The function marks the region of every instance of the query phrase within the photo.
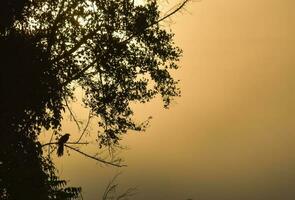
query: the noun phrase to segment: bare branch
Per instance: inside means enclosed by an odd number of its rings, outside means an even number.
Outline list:
[[[114,183],[118,176],[121,175],[121,171],[120,173],[116,174],[108,184],[105,190],[103,195],[102,200],[107,200],[109,193],[113,190],[114,186]]]
[[[80,150],[65,144],[64,146],[68,147],[68,148],[81,154],[87,157],[102,163],[118,167],[124,167],[128,165],[122,165],[112,162],[106,161],[102,159],[98,158],[94,156],[92,156],[81,151]]]
[[[121,200],[125,199],[128,200],[129,198],[130,197],[135,195],[136,193],[134,192],[138,189],[136,188],[128,188],[127,190],[116,198],[116,200],[119,200],[123,199]]]
[[[138,189],[136,188],[129,188],[123,193],[116,197],[115,198],[116,189],[118,188],[118,184],[116,183],[115,182],[118,176],[122,174],[121,173],[117,173],[108,184],[103,195],[102,200],[128,200],[129,198],[130,197],[135,195],[136,193],[134,192]],[[109,196],[113,194],[113,196]]]
[[[90,143],[87,142],[78,142],[80,143],[74,142],[68,142],[65,144],[79,145],[86,145]],[[41,146],[42,148],[49,145],[49,146],[54,145],[58,145],[58,142],[50,142],[48,143],[42,144]]]
[[[102,163],[118,167],[124,167],[128,165],[123,165],[113,162],[104,160],[88,154],[78,149],[68,145],[66,144],[78,145],[76,144],[85,145],[89,143],[81,143],[71,142],[67,142],[67,143],[63,145],[67,147],[68,147],[68,148],[81,154],[87,157]],[[58,145],[58,142],[50,142],[52,143],[47,143],[42,145],[42,148],[48,145],[50,146],[51,145]],[[52,152],[53,151],[49,152],[52,153]]]

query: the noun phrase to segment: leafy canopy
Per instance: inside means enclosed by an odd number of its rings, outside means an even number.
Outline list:
[[[82,87],[86,95],[83,102],[101,119],[99,124],[105,130],[100,139],[102,145],[110,145],[119,141],[120,135],[128,130],[143,130],[141,126],[134,123],[132,116],[133,112],[130,106],[130,102],[147,102],[158,94],[162,96],[165,108],[169,105],[171,98],[180,95],[177,86],[177,81],[172,78],[169,72],[170,69],[176,69],[181,50],[173,45],[173,34],[160,27],[160,14],[156,1],[152,0],[143,5],[134,5],[134,1],[124,0],[89,0],[85,1],[75,0],[59,0],[53,1],[39,0],[31,2],[23,11],[23,20],[14,22],[14,29],[6,32],[7,38],[11,37],[11,34],[20,34],[28,37],[33,46],[41,50],[38,69],[42,75],[36,73],[37,82],[41,82],[44,88],[38,90],[46,92],[47,99],[39,103],[44,112],[36,114],[36,118],[44,118],[41,124],[47,128],[51,127],[55,128],[60,126],[61,115],[60,111],[65,107],[62,103],[63,98],[73,98],[73,88],[78,86]],[[31,116],[37,109],[27,108]]]

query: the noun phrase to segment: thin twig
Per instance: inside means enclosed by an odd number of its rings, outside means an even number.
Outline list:
[[[103,195],[102,200],[107,200],[108,194],[111,192],[113,184],[119,175],[123,174],[121,172],[117,174],[116,174],[108,184],[105,190]]]
[[[50,152],[48,153],[49,157],[57,148],[55,145]],[[49,146],[51,146],[50,144]]]
[[[86,124],[79,138],[76,143],[79,143],[86,131],[89,125],[91,117],[92,117],[91,111],[89,111],[88,119]]]
[[[117,187],[118,189],[119,184],[115,183],[116,180],[119,175],[121,175],[121,171],[120,173],[116,174],[108,184],[103,195],[102,200],[121,200],[125,199],[126,200],[135,195],[136,193],[137,188],[129,188],[123,193],[117,196],[116,193]]]
[[[137,188],[128,188],[127,190],[116,198],[116,200],[125,199],[130,199],[127,197],[130,197],[136,195],[135,190],[136,192]]]
[[[67,101],[66,97],[64,97],[65,103],[66,106],[69,111],[70,115],[74,118],[73,119],[77,126],[79,131],[81,130],[79,123],[71,109]]]

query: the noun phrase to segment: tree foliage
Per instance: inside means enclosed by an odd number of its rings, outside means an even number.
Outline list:
[[[137,5],[131,0],[24,0],[20,1],[12,0],[3,0],[1,4],[0,24],[1,72],[1,116],[0,197],[4,198],[19,199],[12,195],[29,194],[37,194],[33,188],[40,189],[42,196],[35,199],[63,199],[76,197],[80,190],[76,189],[64,188],[66,183],[56,177],[54,166],[50,158],[44,158],[42,147],[38,140],[38,136],[42,128],[57,130],[61,130],[62,115],[66,107],[65,101],[73,99],[75,87],[81,87],[85,93],[84,103],[99,120],[98,125],[104,130],[97,138],[100,146],[111,146],[118,143],[122,135],[129,130],[141,131],[145,128],[143,124],[136,124],[132,118],[133,114],[131,102],[147,102],[159,94],[163,97],[164,107],[168,107],[172,99],[180,94],[176,81],[170,74],[170,70],[177,69],[177,63],[182,51],[174,45],[172,33],[161,27],[160,23],[166,16],[161,16],[156,0],[149,0],[143,5]],[[22,171],[20,166],[28,171]]]

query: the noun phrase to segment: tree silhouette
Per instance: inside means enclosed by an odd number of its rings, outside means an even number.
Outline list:
[[[173,34],[160,26],[161,22],[181,9],[189,0],[183,1],[168,14],[161,16],[156,0],[149,0],[143,5],[137,5],[131,0],[58,0],[54,1],[44,0],[6,0],[1,2],[0,27],[1,92],[3,96],[0,103],[1,115],[0,158],[0,199],[70,199],[78,197],[81,188],[66,188],[66,182],[57,177],[55,168],[51,158],[43,155],[43,146],[59,145],[57,141],[46,144],[40,144],[38,136],[43,128],[57,132],[61,130],[62,115],[67,107],[67,102],[74,98],[74,90],[78,87],[82,88],[85,93],[84,103],[91,111],[92,115],[100,119],[98,124],[104,131],[98,135],[99,147],[106,146],[110,147],[118,144],[123,134],[130,130],[142,131],[145,127],[145,123],[136,124],[132,119],[133,113],[129,103],[136,102],[146,103],[160,93],[166,109],[172,99],[180,94],[177,83],[170,74],[170,70],[177,69],[177,62],[181,54],[181,50],[173,44]],[[91,158],[91,156],[72,147],[67,147]]]

